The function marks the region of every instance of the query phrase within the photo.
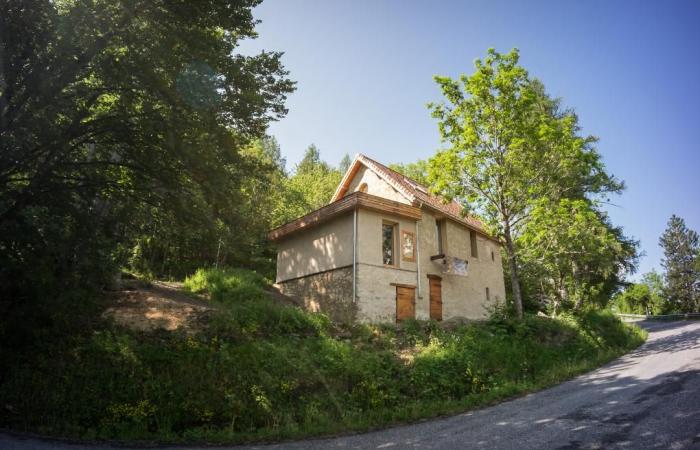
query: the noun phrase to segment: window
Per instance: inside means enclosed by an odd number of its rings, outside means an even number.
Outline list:
[[[366,193],[368,188],[367,183],[361,183],[358,188],[357,191],[364,193]]]
[[[472,230],[470,230],[470,236],[471,252],[471,256],[476,258],[478,257],[477,238],[476,232]]]
[[[491,251],[491,257],[492,261],[495,261],[495,256],[493,251]]]
[[[490,301],[490,291],[489,287],[486,287],[485,290],[486,296],[486,300],[489,301]]]
[[[382,261],[384,265],[389,265],[391,266],[395,265],[395,224],[385,223],[382,226]]]
[[[437,254],[444,254],[443,241],[443,220],[436,220],[436,236],[437,250]]]
[[[412,232],[401,230],[401,250],[402,260],[410,262],[415,262],[415,234]]]

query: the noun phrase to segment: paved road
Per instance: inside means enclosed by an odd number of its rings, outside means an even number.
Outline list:
[[[394,449],[415,448],[448,449],[589,449],[597,448],[648,449],[675,449],[700,448],[700,322],[647,323],[643,325],[651,332],[648,342],[635,351],[595,371],[549,389],[491,407],[447,418],[368,433],[337,438],[311,440],[267,446],[237,447],[251,449]],[[0,434],[0,449],[14,450],[19,449],[105,450],[110,448],[22,438]]]

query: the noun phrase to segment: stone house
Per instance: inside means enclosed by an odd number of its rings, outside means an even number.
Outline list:
[[[493,304],[506,299],[499,242],[487,234],[478,218],[462,215],[460,205],[455,202],[448,203],[433,195],[422,185],[361,154],[356,156],[328,205],[273,230],[268,235],[277,247],[277,263],[276,284],[282,293],[301,299],[309,310],[325,312],[335,320],[373,322],[400,321],[407,318],[442,320],[459,317],[473,319],[484,318]]]

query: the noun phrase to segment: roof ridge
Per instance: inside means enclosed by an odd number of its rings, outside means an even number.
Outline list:
[[[485,234],[490,237],[486,231],[483,221],[476,215],[469,213],[465,213],[464,207],[454,199],[450,201],[438,194],[431,193],[428,187],[362,153],[358,153],[339,185],[333,198],[337,200],[338,195],[346,181],[347,177],[351,175],[351,168],[357,163],[362,164],[375,173],[404,197],[412,204],[420,204],[433,209]]]

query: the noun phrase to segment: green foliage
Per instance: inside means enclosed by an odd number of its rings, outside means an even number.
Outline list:
[[[622,282],[622,276],[634,270],[637,257],[637,243],[625,237],[621,228],[613,226],[605,213],[597,209],[587,199],[571,199],[565,198],[556,203],[547,200],[533,206],[529,220],[516,240],[520,252],[521,274],[527,296],[539,300],[538,308],[551,310],[555,314],[564,309],[578,309],[585,305],[604,307]]]
[[[246,56],[235,53],[242,40],[256,37],[252,10],[258,0],[193,2],[84,0],[68,1],[29,0],[21,2],[4,2],[0,21],[3,67],[0,78],[0,308],[16,308],[8,302],[24,304],[45,300],[37,292],[106,284],[119,266],[129,264],[143,273],[184,274],[200,266],[224,261],[233,263],[261,256],[268,248],[260,244],[269,224],[258,218],[259,203],[248,188],[267,175],[259,163],[241,153],[253,140],[263,135],[269,123],[285,115],[284,101],[294,87],[280,61],[281,53],[269,52]]]
[[[341,160],[339,164],[339,170],[341,174],[345,174],[349,168],[352,163],[352,158],[346,153]]]
[[[458,199],[467,210],[472,210],[485,220],[491,231],[504,245],[514,307],[518,316],[522,315],[522,300],[520,280],[522,243],[517,240],[540,214],[560,216],[567,210],[562,200],[585,201],[592,215],[602,216],[595,208],[595,199],[606,194],[621,192],[623,184],[607,173],[595,147],[596,137],[581,135],[577,117],[572,111],[561,108],[559,101],[548,96],[542,83],[531,77],[519,63],[519,52],[515,49],[504,55],[490,48],[486,58],[475,62],[475,71],[471,76],[463,75],[457,80],[439,76],[434,77],[446,101],[429,105],[437,121],[441,137],[448,147],[438,152],[429,162],[428,177],[434,190],[451,199]],[[542,276],[553,279],[557,274],[549,271]],[[619,259],[629,258],[629,253],[620,251]],[[578,285],[586,284],[586,280],[579,280]],[[542,230],[530,230],[536,235]],[[582,243],[592,237],[589,233]],[[611,229],[605,223],[602,228]],[[622,267],[630,265],[626,260]]]
[[[662,314],[664,311],[664,303],[662,298],[658,292],[654,292],[650,286],[644,283],[634,283],[629,286],[621,293],[617,295],[613,298],[613,304],[620,313],[653,315]]]
[[[674,310],[680,312],[700,312],[700,238],[697,232],[687,228],[684,219],[674,215],[669,220],[667,228],[661,237],[659,242],[664,251],[664,257],[662,264],[665,270],[665,277],[666,285],[665,294]]]
[[[296,218],[328,204],[343,176],[340,170],[334,168],[320,158],[320,153],[315,145],[310,145],[303,159],[296,167],[294,174],[287,180],[284,200],[285,208],[284,212],[275,222],[282,223]]]
[[[428,161],[419,159],[417,161],[409,163],[400,163],[390,164],[389,168],[425,186],[429,186],[430,182],[428,178]]]
[[[268,295],[265,289],[269,283],[260,275],[250,270],[238,269],[209,269],[198,269],[193,275],[186,278],[184,282],[184,287],[186,291],[195,294],[208,294],[211,299],[215,301],[227,301],[232,302],[249,301],[267,299]]]
[[[266,287],[263,277],[247,270],[200,270],[185,282],[190,291],[210,296],[215,307],[209,326],[197,333],[165,332],[140,333],[97,321],[69,335],[56,330],[43,336],[36,348],[4,359],[9,368],[0,379],[0,425],[20,429],[78,437],[132,440],[235,442],[257,439],[277,439],[366,428],[452,412],[549,385],[596,366],[643,342],[644,336],[637,328],[624,325],[608,313],[595,312],[553,319],[526,315],[521,322],[498,316],[488,322],[444,328],[433,322],[409,321],[402,325],[333,325],[326,317],[259,297]]]

